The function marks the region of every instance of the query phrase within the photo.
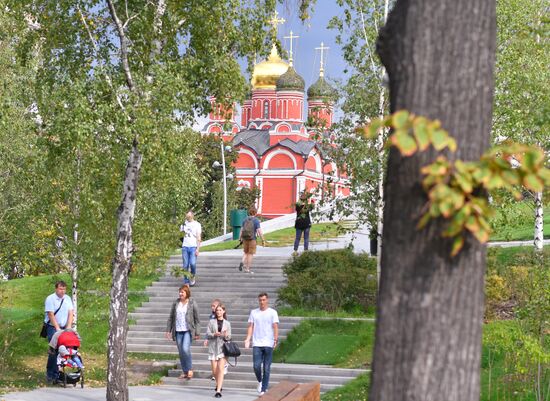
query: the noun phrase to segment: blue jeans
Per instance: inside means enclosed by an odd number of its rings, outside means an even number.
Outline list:
[[[188,272],[190,271],[193,278],[196,273],[196,247],[182,247],[183,269]],[[184,279],[184,284],[188,284],[190,282],[189,277],[185,276]]]
[[[51,354],[48,351],[48,356],[46,370],[46,379],[49,381],[54,381],[58,379],[59,372],[57,366],[57,356],[55,352]],[[47,327],[47,338],[48,344],[51,340],[56,331],[55,327],[48,324]]]
[[[273,347],[253,347],[253,365],[254,371],[257,381],[262,383],[262,390],[263,392],[267,391],[269,385],[270,371],[272,361]],[[263,365],[263,373],[262,370],[262,363]]]
[[[186,375],[190,369],[192,370],[191,343],[192,338],[191,335],[191,331],[176,331],[176,341],[182,370]]]
[[[304,237],[304,250],[308,250],[309,244],[309,237],[310,227],[309,227],[305,229],[300,229],[296,228],[296,234],[294,244],[294,251],[297,251],[299,247],[300,240],[301,240],[302,233],[303,231]]]

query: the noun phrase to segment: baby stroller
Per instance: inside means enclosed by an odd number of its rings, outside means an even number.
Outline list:
[[[71,384],[75,387],[80,381],[81,388],[84,388],[84,368],[81,356],[79,351],[80,343],[80,339],[77,333],[72,330],[66,330],[55,333],[50,344],[57,352],[57,365],[59,372],[58,383],[62,384],[64,388],[69,384]]]

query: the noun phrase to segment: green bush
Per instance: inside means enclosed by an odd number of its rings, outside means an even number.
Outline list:
[[[288,284],[279,290],[279,302],[285,303],[292,307],[331,311],[355,311],[360,310],[367,313],[375,307],[377,289],[376,274],[376,260],[365,254],[357,255],[350,250],[332,250],[330,251],[316,251],[306,252],[283,266],[283,270],[287,277]]]

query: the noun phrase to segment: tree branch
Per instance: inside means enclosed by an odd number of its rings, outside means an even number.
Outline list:
[[[80,15],[80,18],[86,30],[88,35],[96,54],[99,53],[99,49],[96,40],[95,40],[88,24],[79,5],[77,3],[77,10]],[[116,99],[118,104],[122,111],[126,113],[126,109],[122,102],[122,100],[118,92],[114,87],[111,76],[105,71],[104,75],[107,82],[109,86],[115,94]]]
[[[116,27],[117,32],[120,43],[120,54],[122,65],[122,67],[126,80],[127,85],[131,92],[136,92],[136,87],[132,75],[129,64],[128,57],[128,39],[125,33],[123,25],[121,21],[118,16],[112,0],[107,0],[108,5],[111,16]]]

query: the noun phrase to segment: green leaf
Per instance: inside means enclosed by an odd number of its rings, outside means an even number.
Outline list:
[[[523,179],[523,185],[527,188],[535,192],[542,192],[544,188],[544,186],[542,180],[534,174],[527,174]]]
[[[415,141],[407,132],[407,130],[396,130],[391,137],[391,141],[393,145],[397,147],[403,156],[410,156],[416,152],[417,146]]]
[[[393,127],[397,130],[406,127],[409,117],[409,112],[406,110],[402,110],[398,111],[393,114],[392,123]]]

